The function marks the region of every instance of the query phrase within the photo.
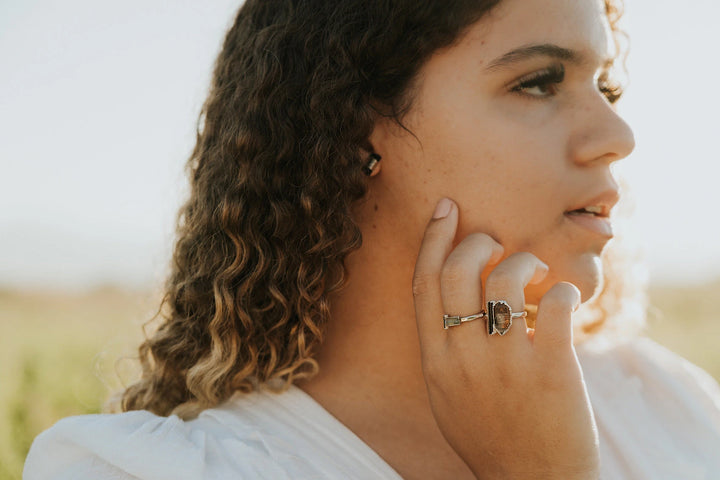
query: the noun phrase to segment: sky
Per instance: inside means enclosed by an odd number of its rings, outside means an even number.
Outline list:
[[[163,280],[171,251],[176,212],[187,191],[183,166],[193,146],[195,123],[208,86],[212,64],[239,3],[235,0],[204,2],[185,0],[126,0],[118,3],[83,0],[4,0],[0,2],[0,286],[74,289],[109,283],[137,286],[155,285]],[[637,150],[614,169],[628,187],[623,201],[633,208],[633,220],[621,227],[641,251],[651,284],[700,283],[720,277],[720,225],[714,208],[718,203],[720,95],[714,81],[720,77],[715,49],[720,43],[720,1],[626,0],[625,28],[632,38],[628,65],[631,82],[619,109],[635,132]]]

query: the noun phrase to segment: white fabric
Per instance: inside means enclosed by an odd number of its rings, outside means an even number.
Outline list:
[[[184,422],[175,416],[159,417],[146,411],[72,417],[64,419],[37,437],[26,460],[24,480],[77,480],[302,479],[400,479],[399,475],[355,435],[300,389],[294,387],[285,394],[257,393],[232,399],[223,406],[205,411],[196,419]],[[580,345],[578,352],[599,430],[601,446],[602,478],[606,480],[708,480],[720,478],[720,386],[705,371],[650,340],[642,338],[608,348],[597,342]]]

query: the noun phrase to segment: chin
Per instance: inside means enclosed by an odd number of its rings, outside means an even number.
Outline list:
[[[602,262],[600,257],[596,255],[585,255],[569,264],[555,265],[549,261],[550,270],[547,276],[540,284],[534,285],[528,285],[525,292],[525,300],[526,304],[537,305],[544,294],[553,286],[557,283],[563,281],[571,283],[577,287],[581,293],[581,302],[584,303],[589,300],[602,289],[603,281],[603,275]]]

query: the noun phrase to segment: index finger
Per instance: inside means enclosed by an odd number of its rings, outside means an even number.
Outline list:
[[[443,265],[451,250],[457,227],[458,217],[458,209],[454,202],[447,198],[442,198],[437,204],[433,217],[427,225],[415,265],[412,287],[418,332],[422,351],[427,352],[438,347],[444,339],[444,335],[438,335],[438,329],[441,325],[443,309],[440,285],[440,275]]]

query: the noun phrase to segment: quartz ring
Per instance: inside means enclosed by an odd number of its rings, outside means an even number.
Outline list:
[[[502,336],[505,335],[512,325],[512,320],[515,318],[522,318],[527,316],[527,311],[513,313],[509,305],[506,301],[499,300],[499,301],[487,301],[488,335],[498,334]]]
[[[448,315],[447,314],[443,315],[443,328],[447,329],[450,327],[458,326],[465,322],[467,322],[481,318],[483,318],[487,316],[485,311],[482,311],[479,313],[466,316]]]

